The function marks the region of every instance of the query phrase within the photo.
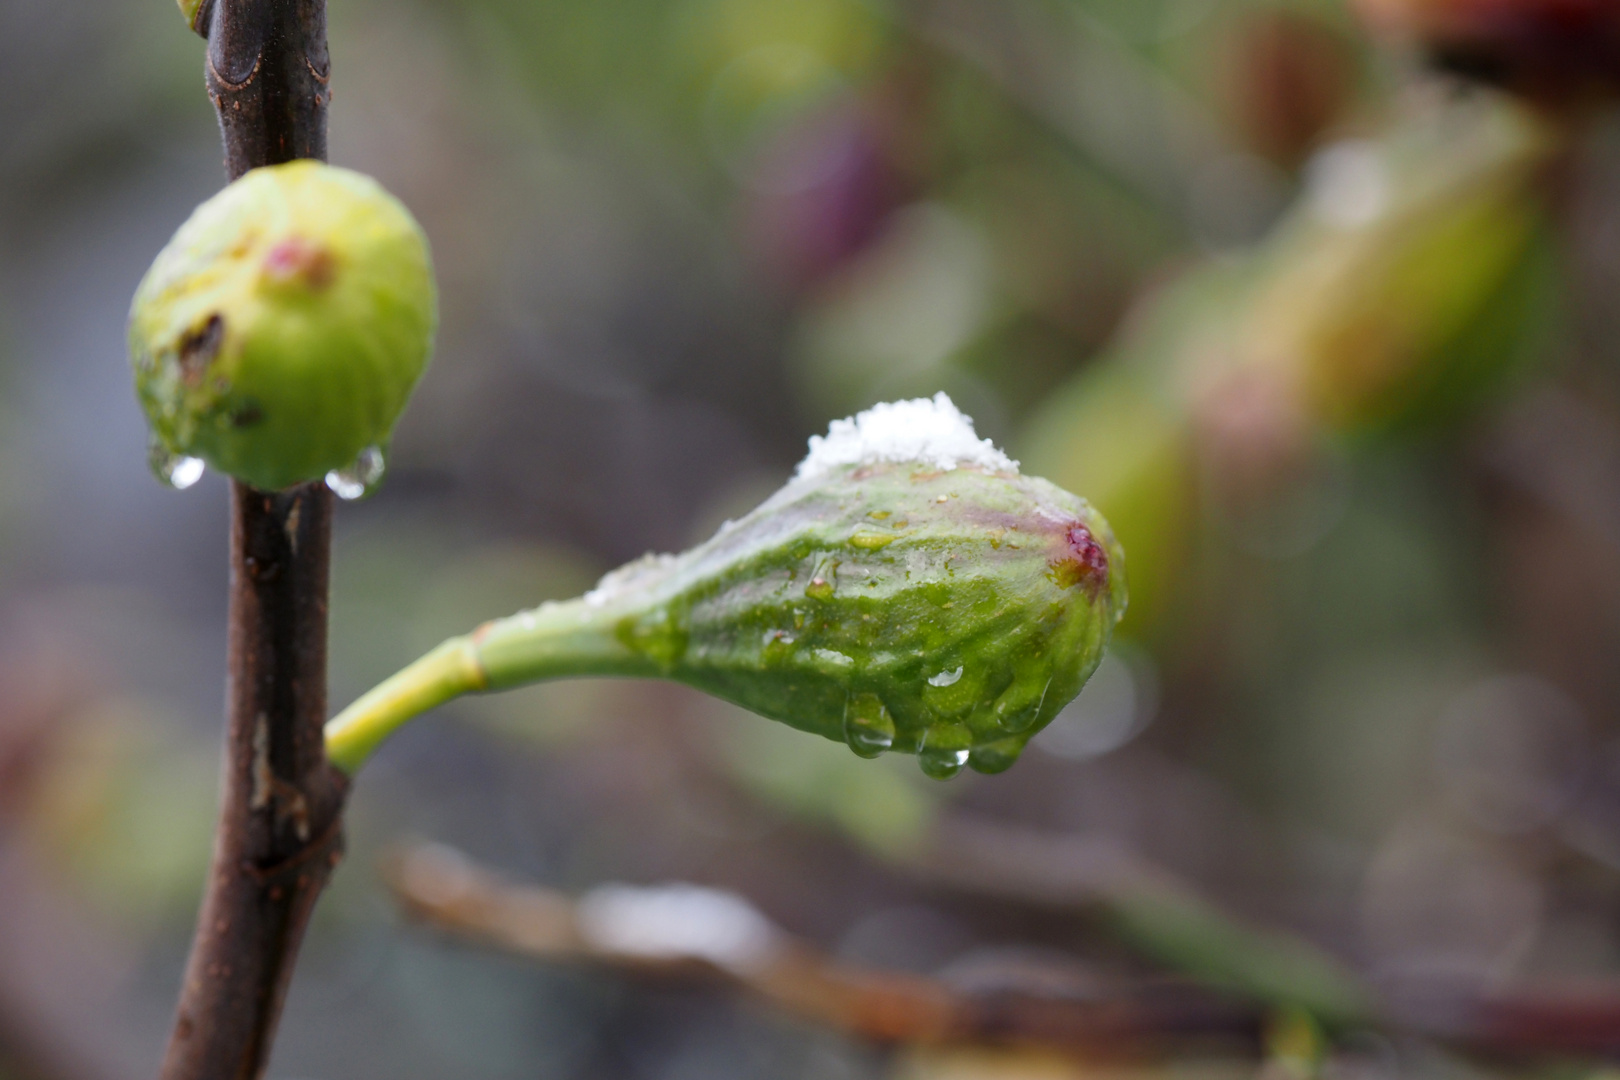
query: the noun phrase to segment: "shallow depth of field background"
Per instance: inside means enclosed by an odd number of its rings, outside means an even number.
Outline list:
[[[1309,937],[1379,986],[1429,977],[1464,988],[1620,975],[1620,123],[1590,114],[1537,183],[1492,203],[1425,262],[1419,282],[1467,273],[1500,220],[1531,222],[1488,297],[1466,293],[1461,321],[1390,377],[1398,404],[1301,406],[1184,343],[1250,301],[1244,289],[1167,303],[1182,284],[1251,273],[1292,281],[1283,233],[1313,210],[1350,228],[1387,191],[1369,141],[1410,128],[1421,172],[1427,116],[1508,107],[1422,75],[1414,55],[1379,44],[1334,0],[333,0],[331,160],[374,174],[418,215],[432,243],[443,297],[438,353],[397,433],[385,486],[338,515],[332,608],[332,705],[339,706],[446,635],[547,598],[575,595],[622,560],[699,541],[785,480],[810,434],[871,402],[947,390],[988,436],[1148,537],[1127,547],[1139,604],[1093,685],[1007,775],[929,782],[909,757],[872,761],[661,684],[568,683],[457,705],[416,723],[369,765],[350,808],[348,858],[307,940],[271,1070],[274,1077],[640,1080],[832,1080],[1081,1076],[1060,1059],[872,1047],[723,993],[478,950],[402,918],[378,870],[395,844],[439,840],[513,877],[577,893],[604,883],[689,881],[737,890],[783,927],[850,961],[964,981],[1048,969],[1098,993],[1179,967],[1124,940],[1094,896],[1019,895],[1023,878],[978,865],[985,827],[1050,843],[1104,837],[1167,869],[1239,919]],[[0,1078],[149,1076],[161,1051],[209,850],[223,688],[226,485],[217,475],[178,493],[151,479],[121,340],[129,297],[151,256],[224,177],[196,39],[167,0],[0,0]],[[1317,361],[1342,372],[1442,301],[1413,286],[1365,302],[1338,286],[1281,307],[1363,305]],[[1396,1043],[1357,1059],[1380,1076],[1493,1076],[1497,1066]],[[1126,368],[1154,407],[1097,404]],[[1254,1063],[1192,1060],[1155,1068],[1249,1075]]]

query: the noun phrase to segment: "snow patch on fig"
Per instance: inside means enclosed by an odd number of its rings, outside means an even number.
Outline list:
[[[833,421],[826,436],[811,436],[808,453],[795,472],[795,480],[815,480],[843,466],[889,463],[921,463],[946,472],[964,465],[980,467],[985,471],[1018,474],[1018,463],[996,447],[991,440],[978,438],[973,422],[941,391],[931,399],[923,398],[879,404],[850,418]]]

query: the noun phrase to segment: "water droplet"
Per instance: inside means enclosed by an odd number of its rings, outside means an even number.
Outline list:
[[[154,437],[149,441],[148,462],[152,473],[163,483],[177,490],[184,490],[193,486],[203,477],[206,468],[205,463],[199,458],[174,453],[166,448],[158,438]]]
[[[969,757],[969,764],[975,771],[986,774],[995,774],[1005,771],[1016,762],[1022,751],[1025,739],[1015,737],[1002,739],[973,747]]]
[[[357,500],[373,492],[380,483],[386,470],[385,454],[379,446],[367,446],[348,467],[328,472],[325,477],[325,484],[340,498],[347,501]]]
[[[939,724],[927,729],[918,752],[919,765],[924,774],[934,779],[947,780],[957,775],[968,762],[972,743],[972,735],[965,726],[957,724]]]
[[[844,735],[846,743],[855,754],[864,758],[875,758],[891,748],[895,737],[895,726],[891,716],[881,700],[874,693],[852,694],[846,704]]]
[[[1035,705],[1028,705],[1024,707],[1002,711],[998,709],[995,716],[998,726],[1009,732],[1022,732],[1027,730],[1034,724],[1039,714],[1039,708]]]
[[[1041,665],[1035,664],[1029,670],[1020,672],[994,705],[994,716],[997,724],[1004,730],[1015,733],[1025,732],[1034,725],[1041,715],[1052,680],[1050,675],[1041,678],[1037,692],[1033,676],[1042,675]]]
[[[954,670],[942,671],[931,677],[927,681],[930,686],[943,688],[955,685],[962,677],[965,668],[959,664]]]

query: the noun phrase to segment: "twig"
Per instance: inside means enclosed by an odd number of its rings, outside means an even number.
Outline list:
[[[228,641],[228,718],[221,811],[207,886],[162,1074],[163,1080],[220,1080],[259,1077],[265,1066],[299,945],[312,908],[342,851],[341,814],[347,783],[325,760],[322,732],[326,709],[327,608],[332,497],[318,482],[270,495],[236,481],[232,486],[231,575]],[[228,174],[234,179],[254,167],[325,156],[329,74],[324,0],[207,0],[198,14],[197,28],[208,40],[206,83],[220,120]]]
[[[1259,1056],[1272,1009],[1193,985],[1164,983],[1118,989],[1108,996],[1055,993],[1039,979],[1005,980],[993,991],[971,991],[941,979],[858,968],[836,961],[780,933],[772,948],[743,963],[719,962],[699,951],[633,949],[593,935],[575,900],[539,886],[511,884],[441,845],[421,845],[392,860],[387,875],[397,897],[414,918],[503,951],[549,962],[570,961],[608,966],[643,975],[706,979],[753,993],[797,1016],[858,1037],[911,1045],[1023,1046],[1058,1051],[1085,1059],[1117,1060],[1231,1052]],[[1431,984],[1395,988],[1383,1001],[1375,1028],[1441,1041],[1465,1052],[1501,1058],[1620,1058],[1620,984],[1596,982],[1579,985],[1542,983],[1483,991]],[[638,936],[643,946],[657,943],[657,925]]]
[[[570,897],[544,887],[511,884],[441,845],[421,845],[392,859],[386,874],[400,901],[415,918],[504,951],[546,961],[570,961],[606,965],[641,975],[704,980],[746,991],[792,1014],[862,1039],[910,1045],[1036,1046],[1056,1049],[1090,1060],[1107,1061],[1155,1058],[1187,1053],[1259,1055],[1266,1017],[1259,1008],[1185,984],[1158,984],[1104,1000],[1088,1000],[1033,987],[968,990],[937,978],[862,968],[833,960],[806,944],[773,929],[768,946],[731,958],[657,947],[655,926],[646,931],[640,950],[595,934]]]
[[[219,117],[228,175],[234,179],[253,168],[304,158],[326,159],[326,113],[330,99],[325,0],[206,0],[198,15],[197,29],[208,39],[206,85]]]
[[[238,483],[232,489],[231,584],[228,642],[228,725],[221,813],[210,874],[162,1076],[166,1080],[217,1080],[258,1077],[265,1064],[297,951],[309,914],[342,850],[341,811],[347,781],[325,761],[323,745],[331,495],[322,485],[304,485],[279,494],[265,494]]]

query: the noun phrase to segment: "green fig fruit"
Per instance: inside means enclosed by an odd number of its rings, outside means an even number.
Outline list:
[[[350,771],[402,720],[466,691],[504,689],[543,679],[592,674],[666,678],[686,684],[807,732],[845,742],[862,757],[893,750],[916,753],[926,774],[945,779],[968,765],[987,773],[1010,767],[1029,738],[1077,694],[1097,663],[1126,602],[1122,553],[1104,519],[1084,501],[1043,480],[1019,475],[1015,463],[974,438],[970,424],[943,397],[878,407],[817,444],[793,481],[758,508],[684,555],[647,557],[610,574],[587,596],[499,619],[451,641],[367,695],[327,726],[328,754]]]
[[[304,160],[250,171],[198,208],[159,255],[136,291],[130,318],[129,341],[138,396],[146,413],[158,459],[193,458],[263,490],[276,490],[347,470],[374,477],[380,470],[380,454],[429,359],[436,322],[436,295],[427,242],[408,211],[372,179],[352,171]]]
[[[1562,143],[1562,134],[1536,114],[1501,101],[1453,104],[1436,115],[1416,114],[1376,143],[1344,144],[1322,155],[1313,192],[1273,237],[1262,254],[1261,275],[1235,330],[1232,350],[1239,363],[1268,366],[1326,426],[1346,432],[1431,425],[1476,406],[1536,351],[1525,347],[1545,337],[1547,280],[1547,176]]]

